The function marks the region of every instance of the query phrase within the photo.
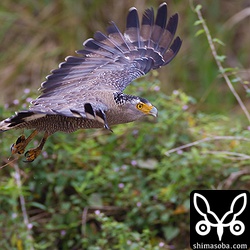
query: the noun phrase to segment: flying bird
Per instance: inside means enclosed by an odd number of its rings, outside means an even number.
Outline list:
[[[41,85],[41,95],[32,102],[28,110],[18,112],[13,116],[0,122],[0,131],[5,131],[13,129],[33,129],[32,133],[27,138],[22,134],[11,147],[11,154],[23,154],[27,145],[40,132],[45,133],[38,147],[28,150],[25,154],[26,162],[32,162],[40,154],[48,137],[58,131],[70,133],[80,129],[103,128],[110,130],[110,126],[134,121],[148,115],[157,116],[157,109],[149,101],[144,98],[123,93],[124,89],[134,80],[146,74],[153,69],[157,69],[169,63],[177,54],[183,41],[178,37],[174,39],[178,23],[178,14],[173,14],[167,22],[167,3],[162,3],[159,7],[155,18],[153,8],[146,9],[144,13],[140,24],[137,9],[133,6],[128,12],[125,32],[122,34],[113,21],[107,29],[107,34],[97,31],[94,36],[83,43],[84,49],[76,51],[79,56],[69,56],[60,64],[58,69],[53,70]]]

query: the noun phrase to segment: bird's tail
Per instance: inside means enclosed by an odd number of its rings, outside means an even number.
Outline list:
[[[36,116],[45,116],[41,114],[37,114],[31,111],[19,111],[21,112],[16,112],[16,114],[15,115],[0,122],[0,132],[3,132],[12,129],[16,128],[21,127],[23,123],[26,123],[30,121],[31,120],[39,118]]]
[[[137,9],[134,7],[130,8],[127,18],[126,26],[126,30],[123,35],[113,21],[107,29],[108,36],[100,32],[101,31],[96,32],[93,39],[89,39],[84,43],[85,49],[77,51],[78,54],[83,54],[87,56],[99,55],[101,57],[105,56],[108,57],[114,57],[114,55],[121,55],[131,60],[140,61],[141,69],[145,74],[152,69],[156,69],[169,63],[176,55],[181,47],[182,41],[178,36],[174,39],[178,24],[178,15],[177,13],[171,16],[167,22],[167,3],[162,3],[159,7],[155,19],[153,8],[146,9],[143,15],[142,20],[140,25]]]

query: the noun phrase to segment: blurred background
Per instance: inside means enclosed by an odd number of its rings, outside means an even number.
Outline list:
[[[160,109],[158,123],[152,121],[116,126],[112,135],[104,131],[81,131],[70,135],[59,133],[51,137],[42,156],[31,164],[24,164],[21,159],[0,170],[0,244],[6,249],[189,249],[189,193],[195,189],[249,189],[249,122],[221,75],[210,50],[205,34],[199,31],[203,27],[194,24],[198,18],[191,5],[202,4],[202,13],[213,38],[220,39],[215,44],[218,54],[224,58],[223,65],[227,69],[231,82],[247,108],[249,108],[248,85],[250,78],[250,34],[249,30],[250,18],[250,0],[190,1],[168,0],[169,16],[177,12],[180,18],[177,33],[183,40],[183,44],[176,58],[166,67],[148,74],[126,90],[127,93],[135,93],[148,99]],[[51,70],[57,68],[67,55],[75,55],[75,51],[82,48],[82,43],[98,30],[104,31],[112,19],[124,31],[127,12],[130,7],[135,6],[141,16],[144,10],[151,6],[156,10],[161,1],[155,0],[105,0],[43,0],[39,1],[27,0],[1,0],[0,8],[0,118],[4,119],[20,109],[27,109],[29,102],[39,94],[37,90]],[[0,163],[8,163],[9,147],[21,133],[14,131],[0,135]],[[214,138],[194,147],[170,151],[181,146],[205,138]],[[24,196],[27,219],[19,198]]]

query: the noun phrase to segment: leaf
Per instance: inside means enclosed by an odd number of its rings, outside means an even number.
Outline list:
[[[18,239],[16,245],[17,245],[17,249],[19,250],[23,250],[23,243],[21,239]]]
[[[203,20],[198,20],[194,22],[194,26],[195,26],[199,25],[203,23]]]
[[[216,60],[217,60],[221,62],[223,62],[226,58],[226,56],[224,55],[218,55],[216,56]]]
[[[148,169],[152,170],[155,169],[158,163],[158,161],[154,159],[148,159],[146,160],[138,160],[137,162],[137,166],[140,168]]]
[[[197,37],[205,32],[204,29],[202,29],[198,30],[195,34],[195,37]]]
[[[179,205],[173,212],[174,215],[183,214],[183,213],[187,213],[187,211],[186,207],[182,206],[184,205]]]
[[[31,201],[30,206],[34,207],[39,208],[42,210],[47,210],[46,206],[40,203],[36,202],[32,202]]]
[[[89,196],[88,200],[88,204],[91,206],[103,206],[103,204],[101,196],[99,193],[93,193]]]
[[[219,71],[222,73],[230,72],[231,73],[236,73],[234,72],[238,69],[229,67],[228,68],[224,68],[221,70]]]
[[[167,241],[171,241],[173,239],[179,234],[180,230],[179,228],[171,226],[165,226],[167,227],[163,227],[163,231],[164,235],[167,240]]]
[[[211,39],[213,40],[213,42],[217,43],[223,46],[225,46],[225,42],[224,44],[220,39],[216,38]]]
[[[198,4],[195,8],[195,10],[196,12],[202,9],[202,5]]]
[[[237,77],[233,78],[231,81],[232,83],[236,83],[241,81],[241,78]]]

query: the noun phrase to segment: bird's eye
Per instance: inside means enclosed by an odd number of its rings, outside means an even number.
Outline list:
[[[140,111],[143,107],[143,104],[142,103],[138,103],[137,106],[137,107]]]

